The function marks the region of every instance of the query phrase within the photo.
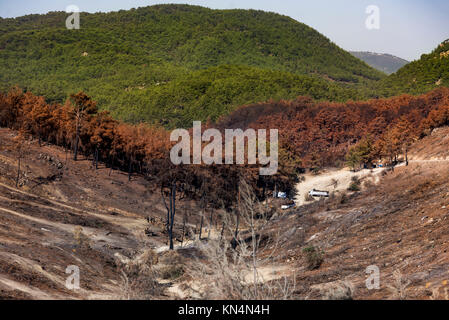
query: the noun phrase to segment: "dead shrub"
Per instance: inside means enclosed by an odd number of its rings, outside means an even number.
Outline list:
[[[364,188],[370,190],[368,189],[372,189],[376,186],[375,185],[372,180],[366,180],[363,184]]]
[[[407,299],[408,294],[407,292],[409,284],[410,286],[411,281],[406,279],[402,274],[399,270],[393,272],[393,280],[392,284],[388,285],[387,288],[390,292],[390,298],[394,300],[403,300]]]
[[[355,291],[354,286],[351,282],[347,281],[339,281],[337,282],[324,288],[325,289],[320,290],[323,298],[323,300],[353,300],[354,292]]]
[[[79,226],[76,226],[74,230],[73,235],[75,242],[79,248],[84,249],[89,249],[90,247],[90,239],[88,235],[87,235],[83,232],[83,228]]]
[[[338,180],[337,180],[333,178],[331,181],[331,187],[332,185],[335,190],[337,188],[339,183]]]
[[[121,274],[120,285],[120,293],[117,298],[121,300],[145,300],[154,299],[162,295],[163,288],[157,281],[157,275],[153,267],[156,261],[155,259],[156,253],[152,250],[147,250],[132,260],[124,258],[117,259],[116,262],[117,267]]]
[[[432,296],[431,294],[430,300],[449,300],[449,288],[439,287],[438,288],[434,288],[432,291]]]
[[[203,299],[253,300],[280,299],[291,299],[296,286],[295,278],[281,277],[270,280],[264,278],[264,273],[260,269],[272,263],[272,256],[281,241],[279,234],[271,235],[268,229],[269,221],[265,219],[256,217],[266,217],[265,213],[257,211],[266,207],[258,205],[256,198],[252,189],[245,181],[241,181],[239,187],[241,199],[240,203],[239,222],[240,230],[245,229],[245,231],[236,232],[236,214],[227,216],[224,223],[224,235],[222,239],[213,239],[200,244],[198,258],[186,268],[189,278],[198,280],[189,285],[190,290]]]
[[[347,193],[345,192],[341,192],[341,194],[340,192],[336,198],[338,204],[343,204],[347,203],[349,199]]]
[[[167,280],[175,280],[183,276],[184,272],[184,266],[179,264],[175,264],[177,265],[173,265],[167,266],[165,267],[160,270],[160,275],[162,279]]]
[[[158,260],[160,264],[167,265],[172,265],[181,264],[182,262],[182,256],[175,250],[168,250],[170,251],[166,251],[160,254]]]
[[[145,250],[140,256],[140,261],[142,261],[142,263],[152,266],[158,264],[159,260],[158,254],[154,250],[148,249],[149,250]]]
[[[315,198],[308,193],[306,193],[304,197],[304,200],[307,202],[311,202],[315,201]]]

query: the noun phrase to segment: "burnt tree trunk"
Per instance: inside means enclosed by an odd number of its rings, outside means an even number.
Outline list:
[[[80,126],[77,122],[76,131],[76,133],[74,149],[74,161],[77,161],[78,152],[79,144],[80,130]]]
[[[174,183],[170,186],[170,190],[168,195],[169,197],[169,205],[167,205],[164,194],[164,187],[161,187],[161,194],[163,202],[166,208],[167,212],[166,230],[168,234],[169,240],[169,246],[170,250],[174,250],[173,237],[173,232],[174,222],[176,211],[176,182],[172,182]]]
[[[210,215],[209,226],[208,235],[208,239],[210,240],[212,225],[213,227],[213,215],[211,210]]]
[[[20,176],[21,160],[21,158],[19,155],[18,162],[18,167],[16,179],[16,183],[15,185],[17,189],[18,187]]]
[[[236,227],[233,240],[232,240],[231,244],[233,249],[237,249],[236,248],[238,244],[238,234],[239,230],[240,214],[240,192],[239,190],[238,197],[238,205],[237,216]],[[275,188],[276,190],[276,187]]]
[[[202,232],[204,220],[204,213],[203,211],[201,218],[201,220],[199,230],[199,238],[198,238],[201,242],[202,238]]]
[[[237,214],[236,228],[235,230],[234,237],[231,244],[233,249],[237,249],[236,248],[238,244],[238,239],[239,227],[240,213],[238,209]]]
[[[225,222],[222,222],[222,226],[220,238],[220,241],[224,240],[223,239],[225,227]]]
[[[170,193],[171,199],[171,206],[170,204],[171,209],[170,222],[169,234],[170,246],[170,250],[174,250],[173,236],[173,232],[174,220],[176,212],[176,182],[174,182],[171,189],[171,195]]]
[[[132,170],[132,166],[133,160],[131,157],[129,162],[128,177],[128,181],[131,181]]]
[[[111,176],[114,166],[115,156],[113,156],[110,164],[110,170],[108,175]]]
[[[409,166],[408,153],[408,148],[405,149],[405,154],[406,166]]]
[[[181,242],[181,246],[182,248],[185,236],[185,229],[187,221],[187,217],[185,212],[184,214],[183,221],[182,233]]]
[[[95,152],[95,169],[98,170],[98,158],[99,156],[98,147],[96,147]]]

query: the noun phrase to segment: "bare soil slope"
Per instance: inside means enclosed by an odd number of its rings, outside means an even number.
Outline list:
[[[120,295],[121,274],[116,266],[115,257],[117,253],[125,257],[132,258],[143,248],[156,248],[165,244],[166,237],[163,233],[163,219],[165,212],[160,196],[150,193],[146,181],[141,177],[134,175],[129,183],[127,174],[100,166],[98,170],[93,169],[91,161],[83,159],[75,163],[62,149],[52,146],[39,146],[37,141],[27,143],[25,156],[22,160],[19,188],[15,188],[18,161],[16,155],[11,149],[15,132],[5,129],[0,129],[0,299],[64,299],[115,298]],[[74,291],[66,289],[66,268],[73,264],[80,268],[81,289]],[[152,218],[152,225],[147,222],[148,217]],[[151,237],[146,235],[151,230]]]
[[[321,298],[336,288],[343,288],[352,283],[354,299],[412,299],[447,298],[449,285],[449,161],[444,160],[449,152],[449,145],[445,142],[449,137],[449,128],[442,128],[437,130],[430,136],[416,143],[412,148],[410,165],[397,167],[393,172],[384,172],[378,185],[370,185],[360,193],[348,193],[346,197],[337,197],[328,201],[307,205],[279,219],[275,224],[284,232],[288,231],[289,241],[282,247],[286,250],[279,253],[279,263],[290,265],[290,269],[296,271],[299,296],[305,298]],[[310,271],[305,268],[306,256],[302,249],[312,246],[323,250],[323,262],[319,269]],[[375,265],[380,269],[380,290],[367,290],[365,282],[367,278],[366,267]]]
[[[449,161],[445,160],[449,147],[441,141],[448,140],[449,128],[442,128],[415,144],[411,149],[411,165],[398,167],[392,172],[379,173],[379,184],[368,184],[358,193],[340,193],[327,201],[312,203],[290,211],[276,214],[270,222],[270,229],[278,238],[279,244],[268,265],[261,266],[267,281],[284,276],[296,277],[296,289],[291,298],[308,299],[341,298],[345,287],[352,287],[350,295],[353,299],[444,298],[448,291],[449,271]],[[162,263],[164,259],[166,238],[162,228],[165,211],[158,194],[152,194],[143,178],[135,176],[130,183],[126,174],[104,168],[94,171],[90,160],[66,161],[64,150],[51,146],[38,147],[37,141],[27,144],[28,152],[23,161],[19,188],[14,188],[18,161],[12,151],[8,151],[15,133],[9,130],[0,129],[0,299],[82,299],[99,298],[106,299],[120,297],[122,279],[116,263],[116,255],[131,259],[140,254],[142,248],[153,248],[160,251]],[[68,290],[64,285],[68,275],[64,272],[69,265],[78,265],[81,272],[81,289],[77,291]],[[367,278],[366,267],[375,265],[380,269],[380,290],[367,290],[365,283]],[[307,268],[307,255],[303,250],[312,246],[323,251],[321,266],[313,270]],[[170,280],[162,297],[177,298],[182,296],[176,289],[184,280]]]

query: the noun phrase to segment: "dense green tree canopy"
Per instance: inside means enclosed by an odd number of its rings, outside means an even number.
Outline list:
[[[254,10],[217,10],[185,5],[159,5],[125,11],[90,14],[81,12],[81,30],[67,30],[65,24],[68,14],[64,12],[52,12],[45,15],[30,15],[13,19],[0,19],[0,91],[6,91],[12,86],[17,85],[36,94],[45,96],[48,102],[63,102],[74,92],[84,91],[96,101],[100,109],[109,110],[115,118],[134,123],[143,121],[160,124],[168,128],[191,126],[193,120],[215,120],[235,110],[239,106],[268,100],[293,99],[304,94],[317,100],[346,101],[391,96],[403,93],[420,94],[436,87],[448,85],[449,42],[445,42],[429,55],[423,55],[422,59],[405,66],[396,73],[388,77],[354,57],[311,28],[286,16]]]
[[[380,83],[379,90],[385,95],[394,95],[399,92],[403,93],[420,94],[427,92],[437,87],[444,86],[449,86],[449,39],[440,44],[434,51],[429,54],[423,54],[419,60],[410,63],[399,70],[399,71],[384,79]]]
[[[317,99],[343,100],[364,97],[358,89],[361,85],[381,79],[383,75],[338,47],[313,29],[286,16],[254,10],[217,10],[185,5],[160,5],[124,11],[92,14],[81,13],[81,30],[69,30],[65,29],[66,12],[54,12],[44,15],[31,15],[18,18],[0,20],[0,89],[6,90],[14,84],[38,94],[45,95],[48,100],[62,102],[72,93],[82,90],[97,100],[100,108],[110,110],[115,117],[133,122],[143,121],[160,122],[167,126],[188,126],[191,120],[214,119],[231,111],[239,105],[272,99],[289,98],[307,94]]]

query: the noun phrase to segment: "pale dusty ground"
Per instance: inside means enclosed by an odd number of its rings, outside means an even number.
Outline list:
[[[257,267],[258,275],[258,282],[260,283],[278,280],[293,274],[292,271],[288,265],[268,265],[264,266]],[[200,297],[194,290],[199,290],[201,287],[201,281],[191,281],[183,284],[187,284],[189,288],[193,288],[193,291],[189,289],[182,288],[182,283],[172,283],[168,289],[167,287],[167,294],[174,298],[179,299],[194,298],[199,299]],[[254,284],[254,275],[253,270],[243,270],[242,272],[245,274],[244,279],[249,284]],[[158,281],[162,283],[161,279]]]
[[[305,181],[300,183],[296,186],[297,194],[295,201],[298,207],[306,203],[304,196],[314,189],[323,191],[336,192],[341,192],[347,190],[351,183],[352,177],[356,176],[360,179],[368,180],[369,179],[376,184],[380,179],[380,175],[385,168],[378,168],[371,170],[367,169],[354,173],[348,167],[340,170],[334,169],[327,170],[318,175],[308,174],[304,175]],[[335,188],[332,180],[336,180],[338,183]]]

